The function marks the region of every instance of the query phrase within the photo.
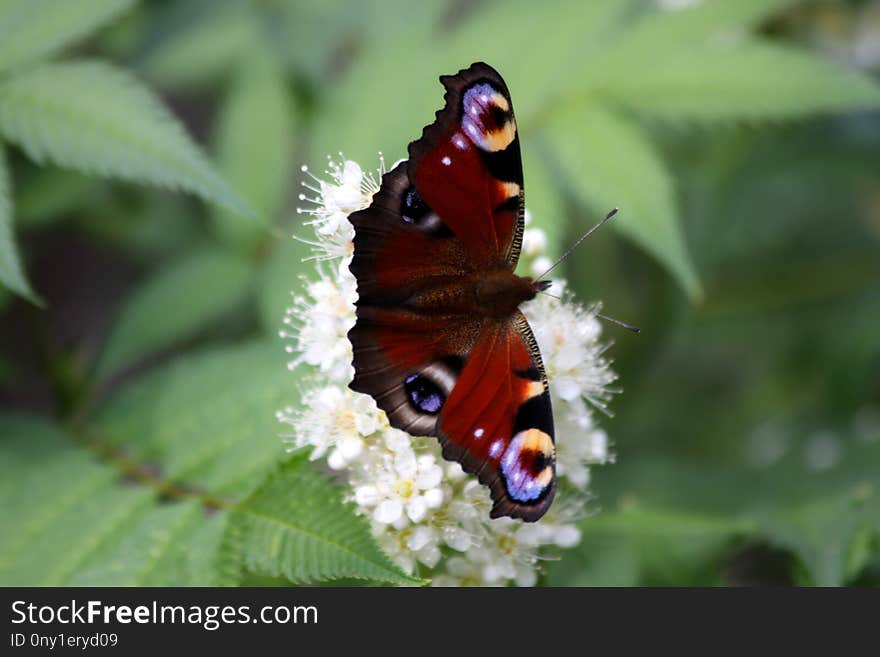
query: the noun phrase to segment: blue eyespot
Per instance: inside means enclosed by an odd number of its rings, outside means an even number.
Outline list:
[[[442,407],[445,400],[445,396],[439,387],[427,377],[417,374],[406,377],[405,382],[405,390],[410,404],[417,410],[423,413],[432,414],[437,414]]]

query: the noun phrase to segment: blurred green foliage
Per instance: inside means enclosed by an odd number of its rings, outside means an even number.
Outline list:
[[[622,389],[605,424],[614,443],[618,463],[594,470],[595,500],[582,524],[584,543],[545,566],[545,584],[880,584],[880,149],[880,3],[854,0],[706,0],[692,3],[646,0],[459,2],[241,0],[105,1],[0,0],[0,358],[0,483],[4,532],[0,540],[0,582],[7,584],[224,584],[364,579],[384,583],[416,583],[388,562],[332,483],[300,457],[285,458],[273,412],[298,398],[297,372],[288,373],[277,331],[308,251],[296,240],[297,165],[341,150],[364,165],[399,158],[442,102],[437,77],[481,59],[500,69],[512,91],[523,145],[527,204],[557,252],[612,206],[622,207],[615,231],[600,232],[568,262],[566,276],[582,299],[603,299],[608,312],[643,328],[638,338],[610,331]]]

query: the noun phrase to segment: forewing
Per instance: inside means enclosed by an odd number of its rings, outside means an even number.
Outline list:
[[[353,258],[349,268],[356,278],[358,286],[358,306],[398,307],[414,293],[460,276],[473,270],[475,265],[461,243],[439,219],[435,213],[419,199],[408,178],[406,162],[402,162],[384,175],[380,189],[374,196],[369,208],[348,215],[355,230]]]
[[[421,197],[463,243],[467,251],[478,260],[515,267],[520,251],[524,218],[523,178],[519,140],[511,98],[505,82],[493,68],[479,61],[451,76],[442,76],[440,80],[446,89],[444,108],[437,112],[435,122],[425,128],[420,139],[409,145],[409,175]]]

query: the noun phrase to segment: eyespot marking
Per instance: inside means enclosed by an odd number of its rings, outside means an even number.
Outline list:
[[[423,200],[414,187],[410,187],[402,196],[401,211],[401,216],[404,222],[411,224],[417,225],[425,220],[428,215],[432,214],[432,210]]]
[[[538,429],[528,429],[515,435],[511,441],[501,460],[501,468],[508,494],[511,498],[520,502],[531,502],[537,500],[550,487],[554,474],[553,465],[555,458],[555,447],[549,435]]]
[[[463,99],[462,126],[469,139],[482,150],[492,152],[504,150],[516,138],[516,124],[509,103],[503,94],[497,91],[486,81],[471,86],[465,93]]]
[[[419,372],[413,373],[405,377],[403,386],[410,408],[417,413],[432,416],[437,415],[442,408],[455,383],[456,375],[449,366],[441,362],[436,362],[428,365]]]
[[[405,378],[405,388],[410,405],[416,410],[420,412],[435,415],[439,412],[445,401],[445,397],[439,387],[426,377],[419,375],[411,375]]]
[[[451,236],[451,232],[448,228],[425,202],[414,187],[410,186],[402,195],[401,200],[400,216],[403,222],[426,233],[439,237]]]

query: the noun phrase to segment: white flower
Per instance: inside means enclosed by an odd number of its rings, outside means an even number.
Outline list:
[[[603,356],[606,347],[599,341],[601,326],[596,316],[597,308],[585,308],[570,300],[570,295],[566,294],[562,299],[540,294],[533,302],[524,307],[524,312],[529,320],[541,351],[553,397],[573,404],[582,397],[604,412],[611,393],[609,386],[616,378]]]
[[[536,546],[523,539],[523,532],[529,533],[529,525],[505,518],[500,518],[489,524],[487,533],[478,547],[472,548],[467,555],[476,563],[482,565],[482,577],[485,582],[492,584],[513,580],[518,586],[533,586],[537,579],[536,564],[538,559]]]
[[[307,182],[302,185],[314,195],[300,194],[299,200],[311,202],[312,206],[308,208],[299,208],[297,212],[308,214],[313,218],[305,223],[314,227],[317,240],[302,240],[312,246],[317,259],[328,259],[338,257],[350,257],[353,250],[352,240],[355,232],[348,219],[349,214],[369,205],[373,195],[380,187],[378,181],[384,172],[384,162],[380,157],[380,166],[377,177],[371,174],[365,174],[357,163],[347,160],[341,165],[330,159],[326,173],[330,177],[329,181],[323,180],[311,174],[306,166],[302,166],[302,171],[311,177],[311,182]]]
[[[337,386],[326,386],[306,392],[302,399],[304,411],[294,416],[290,413],[279,413],[279,420],[286,422],[294,428],[294,445],[299,448],[308,445],[315,447],[311,454],[312,459],[321,457],[329,450],[328,464],[334,469],[342,469],[359,456],[364,448],[364,438],[376,432],[384,416],[379,410],[372,399]]]
[[[532,262],[529,268],[530,275],[537,279],[542,277],[550,268],[553,264],[552,260],[548,257],[543,255],[535,258]]]
[[[381,466],[374,468],[372,486],[376,492],[376,503],[373,512],[373,520],[382,524],[407,526],[407,521],[417,523],[422,522],[430,511],[439,507],[443,500],[443,492],[440,486],[442,479],[442,468],[437,464],[433,455],[429,454],[417,455],[412,449],[400,452],[384,454],[381,460]]]
[[[539,228],[527,228],[524,230],[521,253],[525,257],[535,257],[544,253],[547,245],[547,238],[545,232]]]
[[[277,417],[292,426],[295,447],[311,447],[311,458],[324,458],[330,468],[344,471],[358,512],[369,518],[374,536],[391,558],[406,571],[431,578],[435,585],[535,585],[544,553],[573,547],[580,541],[581,529],[573,523],[586,499],[590,465],[609,461],[607,435],[594,423],[593,408],[605,409],[614,376],[604,358],[595,308],[578,307],[565,292],[565,281],[556,281],[549,292],[563,299],[542,295],[524,307],[543,355],[549,378],[557,430],[558,499],[540,522],[528,524],[506,518],[490,520],[491,501],[488,489],[454,463],[444,461],[435,438],[417,438],[391,427],[371,397],[352,392],[347,386],[352,376],[352,351],[346,334],[355,322],[356,283],[348,268],[352,252],[353,231],[347,215],[369,205],[384,169],[382,162],[377,176],[365,172],[355,162],[329,163],[326,180],[313,176],[306,185],[312,206],[304,210],[315,235],[310,241],[317,261],[315,280],[308,281],[287,312],[282,337],[288,340],[287,351],[294,355],[290,367],[305,363],[317,369],[313,380],[302,396],[301,411],[285,408]],[[546,255],[547,238],[527,210],[522,254],[523,266],[537,275],[552,266]]]
[[[317,367],[331,378],[340,381],[351,380],[351,347],[346,335],[355,322],[354,303],[356,296],[356,283],[346,268],[348,276],[338,275],[335,281],[325,278],[306,284],[306,297],[295,297],[293,306],[286,313],[284,323],[299,330],[292,334],[285,330],[280,332],[281,337],[292,337],[297,341],[289,350],[299,354],[289,365],[292,370],[301,362]]]
[[[807,438],[803,450],[803,456],[806,467],[813,471],[820,471],[827,470],[835,466],[842,459],[842,443],[835,434],[828,430],[819,430]]]
[[[581,397],[567,402],[561,400],[556,405],[556,434],[566,438],[557,442],[557,475],[565,478],[579,490],[585,491],[590,482],[589,465],[602,464],[612,460],[612,456],[609,452],[608,438],[606,432],[596,426],[588,405]]]

